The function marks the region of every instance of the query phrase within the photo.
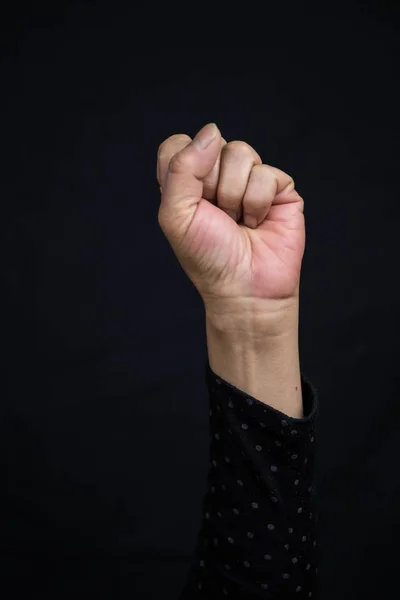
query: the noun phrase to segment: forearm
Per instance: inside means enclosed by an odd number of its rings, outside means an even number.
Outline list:
[[[295,314],[283,316],[286,334],[278,327],[266,327],[258,320],[243,318],[244,311],[240,310],[240,325],[231,312],[220,311],[218,318],[207,316],[207,335],[210,368],[205,369],[209,394],[210,444],[208,487],[203,504],[203,518],[192,568],[180,600],[191,600],[198,597],[219,598],[226,595],[235,600],[241,598],[314,598],[317,563],[316,520],[314,497],[315,423],[317,407],[317,392],[303,376],[300,380]],[[250,394],[256,401],[249,401]]]
[[[225,322],[206,313],[206,330],[209,361],[211,369],[219,376],[239,389],[262,402],[294,418],[302,418],[303,414],[298,337],[298,307],[293,307],[284,318],[285,326],[271,334],[272,328],[263,320],[249,318],[246,324],[243,320],[236,327],[234,319]]]

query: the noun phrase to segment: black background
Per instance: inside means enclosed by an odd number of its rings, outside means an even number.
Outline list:
[[[399,352],[398,247],[400,231],[398,94],[398,13],[388,5],[373,2],[315,9],[286,5],[241,6],[246,18],[265,33],[255,34],[246,24],[237,32],[229,22],[221,29],[215,14],[198,5],[186,5],[178,21],[167,22],[156,6],[139,7],[129,3],[55,3],[49,8],[36,3],[27,8],[14,3],[1,18],[1,218],[3,277],[2,343],[4,349],[0,422],[0,550],[2,598],[9,600],[24,591],[26,598],[176,598],[184,582],[196,538],[207,471],[208,420],[204,370],[206,355],[204,316],[200,298],[179,266],[157,223],[159,196],[154,170],[158,143],[175,132],[194,134],[205,122],[216,121],[226,139],[243,139],[255,147],[264,160],[289,172],[306,202],[307,244],[302,276],[300,337],[302,369],[319,389],[321,406],[319,425],[320,600],[386,598],[397,589],[400,529],[399,418]],[[232,6],[228,17],[242,17]]]

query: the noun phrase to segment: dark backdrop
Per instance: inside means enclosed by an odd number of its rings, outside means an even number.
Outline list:
[[[207,398],[204,377],[206,350],[202,302],[177,262],[157,223],[159,196],[154,172],[158,143],[176,131],[193,134],[207,121],[216,121],[226,139],[246,139],[266,161],[291,172],[306,203],[307,245],[302,278],[301,309],[301,351],[303,371],[315,382],[321,396],[319,469],[321,561],[320,600],[363,600],[390,597],[396,588],[400,530],[399,417],[399,198],[397,14],[383,3],[349,4],[340,12],[322,7],[318,14],[300,7],[292,20],[290,6],[281,20],[268,19],[258,45],[245,47],[244,32],[214,34],[211,21],[200,36],[153,18],[147,22],[131,4],[58,2],[50,10],[36,4],[28,11],[20,7],[2,18],[1,103],[1,220],[4,293],[0,419],[0,554],[2,599],[24,598],[175,599],[184,581],[196,538],[206,477],[208,444]],[[154,24],[162,29],[171,46],[146,38]],[[215,36],[221,47],[208,47]]]

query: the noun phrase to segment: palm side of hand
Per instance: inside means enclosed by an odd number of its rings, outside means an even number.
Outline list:
[[[293,181],[284,171],[262,164],[257,152],[243,142],[226,143],[218,132],[206,150],[196,146],[196,139],[209,128],[209,124],[192,140],[187,136],[171,136],[160,146],[158,164],[158,179],[163,192],[159,215],[160,224],[180,263],[206,303],[247,299],[256,301],[285,300],[297,296],[301,266],[305,245],[304,202],[295,190]],[[246,226],[248,214],[255,216],[257,220],[255,228]],[[228,213],[229,209],[235,212],[235,220]]]
[[[305,231],[302,199],[296,193],[288,192],[285,203],[272,205],[265,219],[256,229],[252,229],[241,223],[237,223],[224,212],[203,198],[200,201],[195,215],[182,241],[179,258],[183,267],[204,299],[212,297],[274,299],[283,299],[292,297],[297,291],[305,245]]]

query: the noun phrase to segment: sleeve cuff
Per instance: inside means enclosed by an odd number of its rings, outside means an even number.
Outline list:
[[[250,404],[253,413],[261,417],[266,416],[271,428],[276,431],[280,429],[285,431],[285,428],[290,427],[292,431],[303,432],[307,432],[314,426],[318,412],[319,402],[318,391],[308,378],[301,373],[302,396],[304,416],[300,418],[291,417],[280,411],[260,401],[237,388],[214,373],[210,366],[209,360],[207,360],[205,368],[207,385],[212,392],[217,395],[219,403],[226,404],[228,409],[232,407],[229,404],[235,403],[239,410],[245,410]]]

